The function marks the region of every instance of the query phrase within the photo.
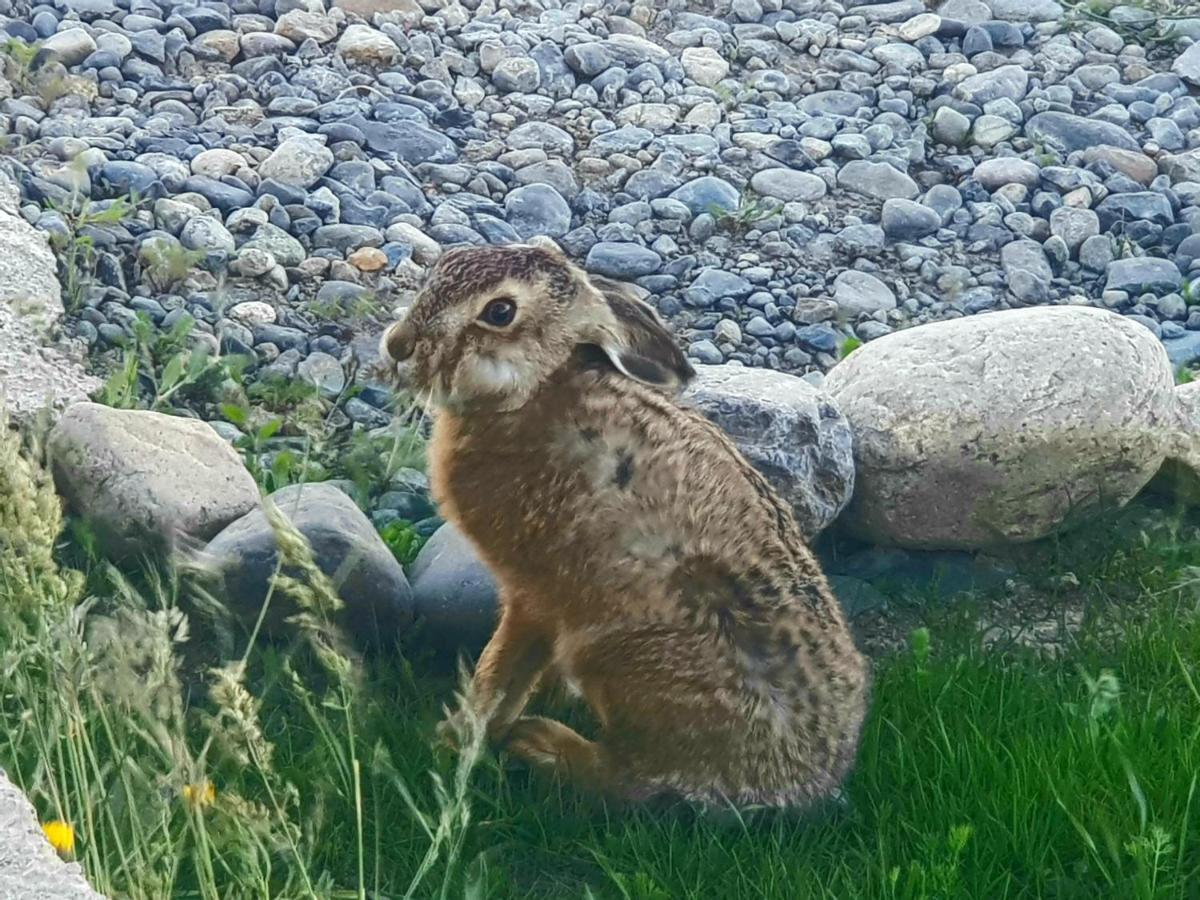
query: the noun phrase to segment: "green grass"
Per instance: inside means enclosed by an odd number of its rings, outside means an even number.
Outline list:
[[[845,807],[801,817],[703,818],[687,811],[609,811],[478,752],[458,760],[432,746],[433,727],[455,696],[456,678],[422,654],[419,631],[400,648],[359,658],[328,624],[339,602],[293,533],[276,522],[284,555],[302,577],[278,579],[272,603],[288,598],[299,611],[290,639],[253,641],[254,623],[223,621],[190,574],[119,573],[72,545],[56,546],[61,523],[45,473],[17,454],[13,436],[0,427],[0,765],[28,791],[44,820],[63,819],[76,827],[76,855],[97,888],[115,897],[284,898],[299,897],[674,898],[1191,898],[1200,891],[1197,773],[1200,769],[1200,621],[1197,604],[1200,540],[1196,527],[1159,511],[1153,529],[1132,513],[1085,534],[1030,550],[1028,589],[1052,608],[1081,611],[1079,628],[1056,655],[980,638],[997,609],[991,598],[898,599],[895,614],[909,645],[877,663],[873,705]]]

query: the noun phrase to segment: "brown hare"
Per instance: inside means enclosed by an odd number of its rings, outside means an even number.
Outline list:
[[[490,713],[488,736],[518,758],[605,797],[638,800],[664,795],[710,805],[797,807],[835,794],[855,755],[868,695],[868,668],[789,509],[714,425],[673,400],[693,371],[655,311],[616,282],[589,277],[556,251],[530,245],[452,250],[439,259],[405,318],[387,329],[380,351],[399,379],[436,410],[430,457],[433,489],[444,516],[470,539],[499,584],[502,615],[474,673],[474,703]],[[592,742],[558,721],[522,714],[532,691],[550,676],[566,679],[582,696],[600,723],[600,738]]]

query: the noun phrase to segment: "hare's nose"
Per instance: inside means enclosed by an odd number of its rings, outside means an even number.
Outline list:
[[[411,329],[407,328],[405,322],[401,321],[393,324],[383,333],[380,343],[380,355],[389,358],[397,363],[406,361],[411,355],[414,349],[414,339]]]

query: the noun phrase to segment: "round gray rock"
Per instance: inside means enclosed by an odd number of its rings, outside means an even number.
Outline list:
[[[459,649],[474,651],[484,646],[494,630],[498,613],[497,587],[494,578],[479,557],[470,541],[452,523],[445,523],[435,532],[421,549],[411,567],[414,610],[432,646],[452,652]]]
[[[136,554],[147,550],[147,539],[161,543],[176,535],[206,540],[257,505],[260,491],[235,450],[205,422],[147,411],[115,409],[87,401],[68,408],[52,431],[49,440],[50,458],[57,487],[72,508],[91,524],[103,547],[115,555]]]
[[[347,495],[331,484],[314,483],[288,486],[269,496],[280,511],[309,542],[315,563],[332,581],[344,605],[338,616],[338,624],[361,645],[390,644],[412,617],[412,592],[402,568],[368,519]],[[208,564],[222,579],[224,590],[221,595],[236,614],[253,624],[267,596],[269,581],[278,563],[276,540],[263,508],[259,506],[226,527],[210,541],[202,554]],[[263,622],[271,633],[283,629],[285,619],[297,610],[276,592]]]
[[[842,520],[850,531],[872,542],[925,549],[970,549],[1038,539],[1086,518],[1101,507],[1124,504],[1144,487],[1163,462],[1178,415],[1171,368],[1161,345],[1149,330],[1112,312],[1084,307],[1043,307],[1002,312],[920,326],[888,335],[860,348],[830,372],[825,386],[853,426],[857,487]]]
[[[695,365],[697,375],[681,395],[680,404],[695,409],[723,430],[747,459],[791,506],[805,535],[811,538],[832,523],[852,496],[855,476],[850,425],[829,395],[801,378],[767,369],[726,366]]]

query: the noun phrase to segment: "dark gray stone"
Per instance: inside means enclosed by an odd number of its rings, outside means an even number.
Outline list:
[[[493,576],[479,558],[470,542],[451,524],[447,523],[438,528],[422,548],[411,567],[413,606],[424,636],[439,650],[478,650],[485,644],[494,630],[498,614],[497,588]]]
[[[389,646],[413,617],[413,594],[402,568],[366,517],[346,494],[332,485],[315,483],[289,486],[273,493],[270,498],[282,513],[309,542],[316,565],[331,579],[344,605],[334,619],[361,646]],[[203,552],[223,580],[223,597],[236,615],[251,624],[256,619],[267,596],[269,581],[278,563],[276,539],[264,512],[260,507],[232,523],[211,540]],[[284,629],[286,618],[297,611],[291,600],[275,592],[263,622],[269,633],[278,634]]]

